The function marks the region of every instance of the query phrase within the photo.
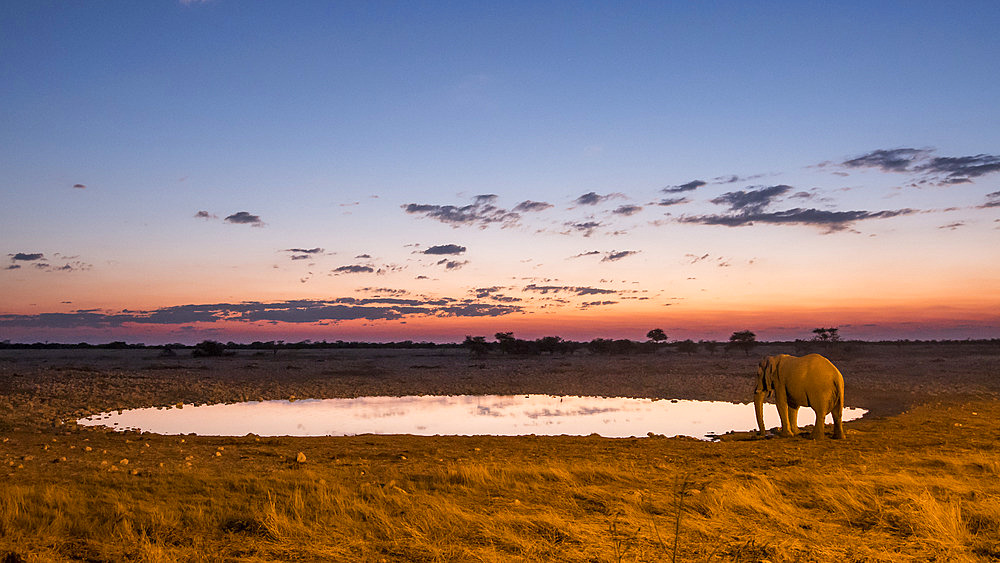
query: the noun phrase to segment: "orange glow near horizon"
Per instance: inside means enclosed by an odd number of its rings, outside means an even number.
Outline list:
[[[120,340],[153,344],[176,342],[191,344],[205,339],[242,342],[281,340],[291,343],[304,340],[388,342],[401,341],[461,342],[466,335],[485,336],[490,342],[497,332],[513,332],[515,337],[532,340],[544,336],[558,336],[567,340],[587,341],[597,338],[644,340],[647,332],[654,328],[663,328],[671,341],[688,339],[724,341],[736,330],[753,330],[761,340],[810,339],[813,327],[840,327],[841,338],[864,340],[969,338],[994,338],[1000,317],[992,311],[946,308],[815,309],[795,308],[767,311],[741,310],[715,310],[685,311],[677,307],[662,308],[624,314],[595,310],[554,313],[516,314],[494,317],[411,317],[398,320],[344,321],[324,323],[240,322],[227,321],[188,323],[182,326],[135,323],[100,329],[72,329],[39,331],[35,336],[29,329],[21,341],[89,342],[98,343]]]

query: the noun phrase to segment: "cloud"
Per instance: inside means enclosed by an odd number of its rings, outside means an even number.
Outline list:
[[[43,253],[28,253],[20,252],[12,254],[8,254],[12,263],[6,267],[5,270],[14,270],[22,268],[17,262],[31,262],[33,267],[38,270],[49,272],[64,272],[83,271],[90,270],[93,266],[91,264],[77,260],[78,256],[66,256],[59,253],[55,253],[55,259],[66,262],[61,266],[53,266]]]
[[[234,224],[248,224],[254,227],[263,227],[264,224],[259,216],[251,214],[245,211],[240,211],[225,218],[225,221]]]
[[[584,221],[582,222],[568,222],[563,224],[570,229],[563,234],[575,231],[582,233],[584,237],[590,237],[596,230],[602,226],[601,222],[591,221]]]
[[[372,273],[376,271],[373,267],[365,265],[346,265],[337,268],[333,270],[334,275],[344,274],[367,273]]]
[[[965,222],[960,221],[949,224],[940,226],[939,225],[938,229],[943,230],[955,230],[961,227],[965,226]]]
[[[618,301],[593,301],[591,302],[585,302],[580,305],[579,309],[583,310],[598,306],[608,306],[618,304]]]
[[[380,298],[366,299],[338,298],[326,300],[299,300],[263,303],[257,302],[203,304],[168,307],[147,311],[124,310],[116,313],[102,313],[91,310],[66,313],[46,313],[30,315],[0,314],[0,327],[73,328],[102,328],[119,327],[126,324],[157,325],[188,325],[192,323],[246,322],[324,323],[357,320],[397,320],[409,317],[431,317],[435,316],[468,317],[503,316],[524,311],[520,306],[494,303],[486,304],[448,298],[418,300],[414,299]]]
[[[675,186],[669,186],[661,189],[661,192],[666,193],[677,193],[696,190],[698,188],[706,185],[707,183],[701,180],[694,180],[687,183]]]
[[[627,216],[631,216],[640,212],[643,210],[643,206],[631,205],[622,205],[615,209],[612,213],[619,215]]]
[[[79,183],[78,183],[71,186],[75,189],[86,189],[87,187],[86,185]]]
[[[624,251],[612,251],[606,254],[604,258],[602,258],[601,262],[611,262],[620,260],[625,258],[639,253],[639,251],[633,251],[628,250]]]
[[[722,176],[713,178],[712,182],[715,184],[726,184],[750,181],[764,177],[766,174],[757,174],[743,177],[735,175]]]
[[[13,261],[36,261],[45,259],[43,253],[23,253],[19,252],[19,253],[9,255]]]
[[[587,287],[561,286],[541,286],[534,284],[530,284],[524,287],[522,291],[528,292],[529,291],[538,292],[542,294],[546,294],[551,293],[556,294],[565,292],[574,294],[580,296],[589,295],[612,294],[619,293],[615,290],[603,289],[599,288]]]
[[[935,157],[917,169],[933,174],[940,174],[944,176],[942,183],[949,184],[969,183],[974,178],[993,173],[1000,172],[1000,156],[983,154],[973,156],[953,157]]]
[[[689,264],[694,264],[708,259],[711,254],[705,254],[700,256],[692,254],[686,254],[685,256],[690,260]]]
[[[656,203],[656,205],[661,206],[670,206],[682,204],[690,202],[689,198],[683,197],[678,197],[674,198],[665,198]]]
[[[199,210],[194,216],[195,218],[208,220],[213,219],[219,218],[215,215],[203,210]]]
[[[929,149],[899,148],[901,149],[879,149],[840,163],[846,168],[874,168],[887,172],[906,172],[922,174],[924,178],[915,181],[914,185],[933,183],[939,185],[952,185],[969,183],[982,176],[1000,172],[1000,155],[982,154],[963,156],[932,156],[935,150]]]
[[[905,209],[873,212],[865,211],[831,211],[795,208],[783,211],[773,212],[756,211],[721,215],[710,215],[683,217],[677,220],[682,223],[710,225],[719,225],[731,227],[751,226],[757,223],[784,225],[790,224],[815,226],[825,228],[828,232],[844,230],[855,222],[865,220],[889,218],[917,213],[914,209]]]
[[[539,202],[527,200],[516,205],[513,209],[514,212],[539,212],[553,207],[552,204],[545,202]]]
[[[420,215],[437,220],[456,228],[462,226],[477,226],[481,228],[485,228],[492,224],[499,223],[505,227],[514,226],[520,221],[520,214],[495,206],[495,202],[498,196],[491,194],[475,196],[472,204],[460,207],[449,205],[438,205],[410,203],[401,206],[406,213]]]
[[[443,259],[436,263],[436,265],[444,265],[447,270],[454,270],[459,269],[468,264],[470,261],[454,261]]]
[[[476,288],[469,291],[478,299],[489,299],[494,301],[508,303],[520,302],[524,299],[508,296],[499,292],[511,289],[497,286],[492,287]]]
[[[751,190],[741,190],[733,192],[728,192],[718,197],[711,200],[712,203],[730,206],[730,211],[739,212],[747,212],[749,213],[758,212],[772,203],[773,200],[790,191],[793,187],[786,185],[778,185]]]
[[[285,249],[280,252],[286,252],[291,254],[290,259],[294,261],[306,260],[316,257],[314,256],[324,252],[323,248],[316,247],[311,249],[295,248]]]
[[[910,170],[914,163],[926,157],[931,151],[927,149],[899,148],[887,150],[883,149],[875,150],[852,159],[842,162],[843,166],[850,168],[877,168],[886,172],[905,172]]]
[[[1000,191],[998,191],[986,195],[987,201],[983,204],[977,207],[979,208],[983,208],[1000,207]]]
[[[456,255],[464,253],[467,249],[466,247],[454,244],[433,246],[421,252],[426,255]]]
[[[593,191],[582,195],[575,199],[573,203],[580,205],[596,205],[610,199],[626,197],[620,193],[613,193],[605,195],[600,195]]]
[[[604,255],[600,262],[611,262],[620,260],[632,255],[639,253],[641,251],[633,251],[629,250],[623,251],[616,251],[604,252],[595,250],[586,252],[570,257],[570,259],[574,259],[582,257]]]

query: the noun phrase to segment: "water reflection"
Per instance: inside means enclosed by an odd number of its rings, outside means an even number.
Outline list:
[[[109,426],[119,430],[131,429],[166,434],[190,434],[225,436],[240,436],[250,433],[262,436],[344,436],[366,434],[457,435],[589,435],[595,433],[605,437],[635,437],[651,433],[669,436],[683,435],[702,438],[731,431],[755,430],[756,426],[753,405],[707,401],[532,395],[504,396],[419,396],[256,402],[197,406],[186,405],[182,408],[145,408],[106,413],[81,419],[80,424]],[[780,425],[775,408],[765,408],[765,422],[771,427]],[[814,416],[810,409],[800,409],[799,426],[813,424]],[[860,418],[866,411],[859,409],[845,409],[844,420]]]

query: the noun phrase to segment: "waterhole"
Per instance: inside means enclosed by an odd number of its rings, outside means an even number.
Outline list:
[[[190,434],[213,436],[346,436],[364,434],[457,435],[598,435],[606,437],[639,437],[651,434],[670,436],[682,435],[705,439],[731,431],[756,430],[756,423],[753,405],[714,401],[537,395],[485,396],[380,396],[340,399],[279,400],[195,406],[140,408],[104,413],[80,419],[79,424],[108,426],[118,430],[137,430],[169,435]],[[781,425],[774,405],[765,405],[765,422],[769,428]],[[804,408],[799,411],[798,423],[800,427],[812,424],[815,418],[811,409]],[[844,421],[861,417],[866,410],[845,408]]]

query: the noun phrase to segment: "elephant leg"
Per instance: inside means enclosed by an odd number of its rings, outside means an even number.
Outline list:
[[[776,392],[776,401],[775,401],[781,425],[779,435],[785,437],[793,436],[790,425],[789,418],[789,406],[787,401],[787,397],[784,396],[784,391]]]
[[[832,413],[833,418],[834,422],[834,428],[833,439],[842,439],[846,437],[842,424],[842,410],[835,408]]]
[[[814,439],[822,439],[825,435],[824,431],[825,429],[825,419],[826,413],[822,411],[819,407],[814,407],[813,409],[815,413],[816,421],[811,436]]]
[[[799,436],[799,429],[797,425],[797,416],[799,407],[793,407],[789,406],[788,411],[789,430],[793,436]]]

